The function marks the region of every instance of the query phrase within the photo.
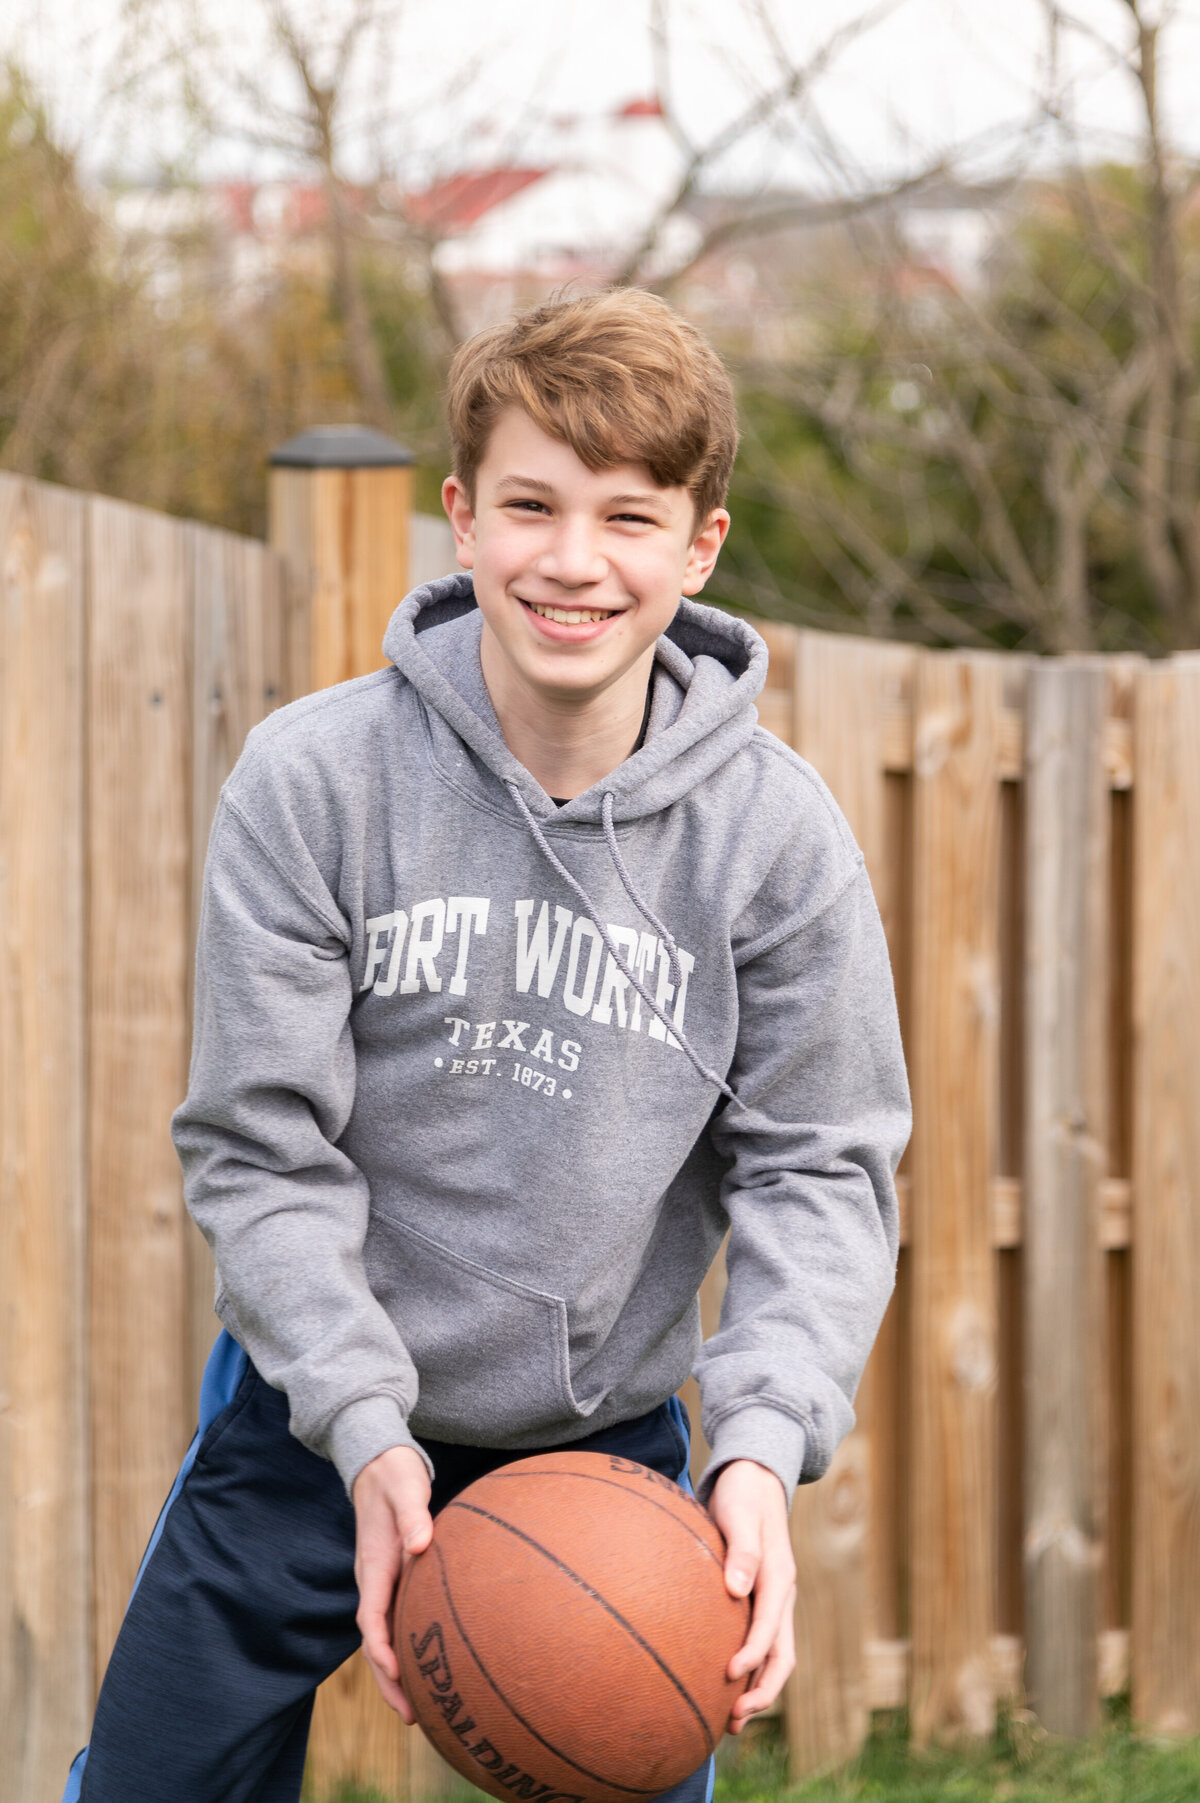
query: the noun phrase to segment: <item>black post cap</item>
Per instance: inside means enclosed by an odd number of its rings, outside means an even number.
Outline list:
[[[414,454],[394,439],[375,429],[358,425],[328,425],[313,427],[291,439],[271,453],[268,460],[271,467],[330,468],[401,467],[415,463]]]

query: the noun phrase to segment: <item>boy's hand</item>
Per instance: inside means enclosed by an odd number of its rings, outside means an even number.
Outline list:
[[[731,1661],[727,1672],[732,1681],[754,1673],[750,1688],[734,1703],[729,1732],[740,1734],[751,1716],[767,1708],[779,1694],[795,1663],[794,1642],[795,1565],[790,1542],[785,1491],[777,1475],[755,1461],[734,1459],[720,1471],[709,1496],[708,1510],[727,1542],[725,1581],[730,1594],[741,1598],[753,1593],[753,1611],[747,1640]]]
[[[391,1642],[391,1610],[398,1580],[408,1559],[428,1548],[434,1529],[428,1507],[431,1491],[429,1476],[421,1457],[409,1447],[392,1447],[363,1467],[354,1482],[352,1496],[356,1517],[355,1576],[359,1593],[357,1624],[362,1635],[364,1653],[384,1699],[410,1725],[415,1716],[399,1682],[399,1664]]]

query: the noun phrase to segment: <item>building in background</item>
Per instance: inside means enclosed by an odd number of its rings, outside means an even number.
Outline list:
[[[1004,225],[1006,194],[944,179],[873,212],[846,212],[837,200],[787,189],[692,193],[677,207],[685,159],[655,98],[638,98],[602,115],[553,118],[532,128],[511,156],[484,134],[462,161],[417,190],[392,181],[343,190],[359,242],[399,259],[415,288],[437,276],[463,335],[553,293],[595,287],[619,277],[639,250],[652,243],[639,268],[642,281],[680,272],[671,292],[718,341],[759,362],[789,361],[810,349],[828,307],[871,282],[882,267],[914,297],[938,288],[977,289]],[[195,187],[114,190],[103,197],[105,218],[124,251],[140,266],[158,303],[168,311],[177,295],[205,292],[223,314],[254,305],[284,275],[322,280],[332,267],[327,193],[313,180],[246,180]]]

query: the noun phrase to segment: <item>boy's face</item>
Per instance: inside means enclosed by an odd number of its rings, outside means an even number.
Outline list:
[[[475,592],[488,634],[524,690],[557,706],[583,705],[624,682],[645,686],[655,642],[673,618],[680,595],[698,594],[711,572],[729,524],[729,514],[718,508],[696,532],[691,495],[682,487],[662,488],[640,464],[590,471],[568,445],[545,434],[521,408],[512,407],[498,418],[477,475],[474,507],[457,477],[447,478],[442,497],[455,534],[459,564],[473,571]]]

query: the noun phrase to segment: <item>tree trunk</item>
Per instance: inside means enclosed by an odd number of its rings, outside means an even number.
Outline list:
[[[368,423],[382,430],[391,430],[392,414],[382,361],[369,318],[347,214],[344,187],[328,162],[325,167],[325,183],[336,296],[344,327],[351,370]]]

